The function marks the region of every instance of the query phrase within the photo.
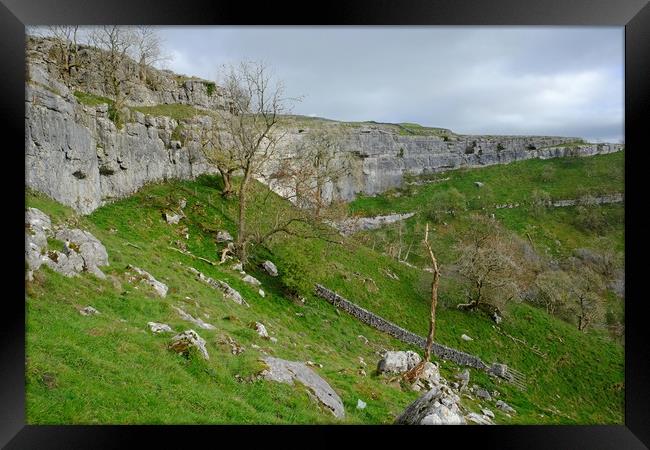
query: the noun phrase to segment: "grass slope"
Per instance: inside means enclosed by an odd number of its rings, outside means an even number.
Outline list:
[[[406,345],[365,326],[305,290],[305,305],[287,298],[279,280],[260,272],[257,259],[245,270],[261,280],[267,297],[241,281],[239,273],[222,266],[213,266],[170,249],[178,239],[184,242],[182,227],[189,229],[188,249],[196,256],[218,260],[212,233],[222,227],[234,233],[235,201],[220,198],[213,177],[202,177],[196,180],[149,185],[129,198],[107,205],[84,217],[39,194],[28,193],[27,204],[47,212],[53,220],[90,230],[107,248],[111,264],[103,281],[86,274],[70,280],[43,267],[27,287],[27,422],[31,424],[78,423],[334,423],[334,417],[315,403],[300,385],[292,386],[262,381],[243,383],[236,380],[260,371],[260,351],[253,344],[278,357],[320,363],[324,367],[314,369],[342,396],[346,411],[345,423],[390,423],[417,395],[374,374],[379,349],[410,349]],[[499,392],[519,412],[508,418],[490,402],[484,404],[496,413],[496,423],[623,423],[623,348],[597,334],[584,334],[536,309],[520,303],[512,307],[499,333],[483,316],[443,308],[439,309],[437,341],[476,354],[488,362],[501,361],[524,373],[529,381],[525,392],[472,370],[472,382]],[[305,287],[318,281],[367,308],[415,332],[426,334],[428,310],[427,274],[413,270],[351,238],[341,245],[321,241],[279,238],[266,249],[258,249],[258,258],[271,257],[282,274],[294,269]],[[193,328],[206,340],[211,360],[179,357],[165,348],[171,335],[153,335],[147,328],[148,321],[169,323],[176,332]],[[143,285],[129,283],[125,275],[127,263],[142,267],[171,288],[163,300]],[[237,305],[190,275],[188,265],[239,290],[252,307]],[[167,225],[160,213],[182,197],[187,198],[186,217],[179,225]],[[171,306],[178,306],[216,326],[216,330],[203,330],[181,320]],[[248,325],[255,320],[263,322],[278,344],[263,340]],[[222,340],[228,335],[247,348],[236,357]],[[450,379],[459,368],[449,362],[441,362],[441,374]],[[93,305],[102,315],[84,317],[77,310],[86,305]],[[358,375],[360,356],[367,362],[367,376]],[[477,402],[463,398],[464,405],[478,412]],[[394,281],[381,272],[388,268],[401,278]],[[356,410],[357,398],[369,403],[365,410]],[[474,342],[461,341],[462,332],[474,337]],[[532,345],[547,356],[541,357],[528,349]],[[368,337],[371,345],[365,345],[358,335]],[[378,289],[364,281],[372,277]],[[502,331],[528,344],[521,344]]]

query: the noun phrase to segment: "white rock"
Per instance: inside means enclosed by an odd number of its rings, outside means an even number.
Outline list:
[[[81,315],[87,316],[91,315],[100,314],[100,312],[91,306],[88,306],[78,311],[82,314]]]
[[[383,358],[378,362],[377,371],[380,373],[403,373],[411,369],[421,362],[421,357],[416,353],[412,351],[387,351],[383,356]]]
[[[364,402],[360,399],[359,398],[357,404],[356,408],[362,410],[366,408],[367,404],[368,403]]]
[[[242,278],[242,282],[243,281],[254,286],[260,286],[261,284],[261,282],[259,280],[252,276],[248,274]]]
[[[257,332],[260,337],[267,339],[269,339],[269,335],[267,331],[265,326],[261,323],[256,321],[253,325],[253,327]]]
[[[462,339],[466,341],[474,341],[472,340],[474,339],[469,336],[465,334],[462,334],[461,336],[461,340]]]
[[[190,347],[198,348],[197,349],[205,360],[209,359],[209,355],[205,346],[206,342],[195,331],[190,329],[173,337],[171,342],[169,348],[179,353],[186,353]]]
[[[228,231],[224,230],[219,230],[216,235],[215,239],[217,243],[230,242],[234,241],[232,236]]]
[[[261,289],[259,289],[258,292],[259,295],[264,298],[265,296],[265,292]]]
[[[278,276],[278,273],[277,268],[274,263],[268,260],[262,264],[262,266],[268,274],[274,277]]]
[[[167,293],[168,289],[167,285],[157,280],[149,273],[139,268],[129,264],[128,268],[134,271],[144,279],[140,280],[143,281],[153,287],[157,294],[161,297],[165,297]]]
[[[148,327],[149,326],[151,331],[154,333],[173,332],[172,328],[169,325],[161,323],[149,322],[148,323]]]

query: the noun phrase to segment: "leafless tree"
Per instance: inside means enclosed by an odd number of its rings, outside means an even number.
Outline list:
[[[429,231],[429,225],[427,222],[425,233],[424,244],[430,257],[433,273],[433,277],[431,285],[431,302],[429,326],[424,357],[424,361],[429,361],[433,344],[435,337],[436,311],[438,296],[438,291],[440,275],[440,269],[438,263],[428,239]]]
[[[127,64],[129,52],[134,45],[135,40],[132,29],[128,27],[112,25],[98,27],[92,30],[90,35],[90,39],[93,45],[101,50],[96,57],[100,72],[108,89],[108,93],[113,96],[115,109],[118,113],[124,105],[128,91],[129,82],[132,76],[128,69]]]
[[[55,41],[56,56],[58,64],[60,65],[63,79],[69,85],[73,69],[78,67],[78,43],[79,25],[53,25],[48,27],[47,30],[50,35]]]
[[[237,254],[242,262],[246,263],[251,235],[247,227],[247,212],[251,191],[251,182],[257,177],[261,176],[265,165],[276,154],[278,143],[286,136],[286,131],[281,129],[278,125],[282,119],[282,115],[289,113],[292,99],[286,97],[282,81],[274,81],[269,69],[263,62],[242,62],[238,64],[223,66],[220,72],[219,84],[229,104],[229,111],[219,111],[219,120],[228,139],[221,139],[221,151],[227,161],[227,167],[237,167],[242,173],[237,192],[239,203],[237,226],[238,230],[235,246]]]
[[[138,75],[140,80],[146,83],[148,79],[147,77],[148,69],[170,59],[169,55],[163,53],[163,40],[154,26],[137,26],[132,29],[134,43],[132,50],[134,58],[138,63]]]
[[[570,301],[572,280],[570,275],[563,271],[559,270],[552,270],[540,273],[536,278],[534,284],[538,291],[537,302],[541,303],[546,309],[547,313],[555,315],[567,307]]]
[[[570,296],[571,301],[569,305],[569,309],[576,318],[578,330],[585,331],[589,326],[603,318],[604,312],[604,301],[600,294],[604,288],[601,277],[596,273],[590,269],[582,267],[579,272],[571,273]]]
[[[224,124],[219,120],[213,119],[209,126],[201,128],[199,137],[201,150],[208,163],[215,167],[219,172],[222,177],[224,185],[222,192],[222,196],[229,199],[234,193],[233,176],[240,168],[235,154],[236,148],[232,139],[225,129]]]
[[[470,228],[464,235],[458,247],[460,256],[456,263],[458,272],[468,283],[467,295],[469,302],[457,305],[459,309],[480,309],[488,313],[497,321],[502,315],[499,308],[514,297],[518,291],[517,277],[519,266],[515,258],[514,251],[505,233],[496,221],[485,216],[473,215]]]

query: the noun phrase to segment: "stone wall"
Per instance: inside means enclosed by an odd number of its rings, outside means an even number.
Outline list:
[[[401,341],[417,346],[424,349],[426,345],[426,339],[402,328],[363,308],[345,299],[334,292],[316,283],[315,291],[316,295],[320,296],[338,308],[345,311],[354,317],[376,329],[386,333]],[[442,359],[452,361],[460,365],[467,366],[482,370],[489,370],[491,366],[489,366],[476,356],[439,344],[433,343],[432,350],[433,354]]]

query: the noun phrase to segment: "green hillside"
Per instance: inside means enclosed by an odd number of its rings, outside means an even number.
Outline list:
[[[354,302],[422,336],[427,330],[430,274],[404,265],[382,252],[395,227],[359,234],[336,243],[280,236],[256,252],[246,271],[262,281],[263,297],[227,264],[212,265],[174,250],[181,240],[193,255],[215,262],[220,258],[213,234],[220,228],[235,234],[236,200],[224,200],[219,194],[219,179],[205,175],[194,181],[175,181],[147,186],[132,196],[103,207],[84,217],[38,193],[28,192],[26,205],[43,210],[56,223],[66,223],[90,231],[106,246],[110,261],[105,281],[88,274],[70,279],[42,267],[27,284],[27,422],[31,424],[260,423],[336,423],[334,417],[311,399],[304,388],[265,381],[246,382],[246,378],[260,371],[262,351],[282,358],[323,364],[314,368],[342,398],[346,412],[344,423],[376,424],[391,423],[418,394],[375,373],[379,349],[416,350],[362,324],[311,293],[314,282],[323,284]],[[437,341],[492,361],[503,362],[528,377],[525,391],[472,370],[470,383],[501,392],[500,398],[518,410],[510,418],[487,401],[499,424],[623,424],[623,346],[600,329],[581,333],[574,326],[524,302],[511,303],[499,328],[482,314],[454,309],[462,294],[452,278],[445,278],[438,315]],[[534,188],[543,189],[556,199],[573,198],[584,188],[597,193],[622,192],[622,153],[590,158],[526,162],[444,174],[449,180],[352,202],[351,209],[364,215],[419,210],[434,193],[454,187],[472,201],[477,180],[492,188],[494,202],[524,202]],[[579,247],[610,241],[622,249],[622,205],[601,206],[607,224],[598,233],[581,231],[573,225],[571,208],[552,209],[534,216],[525,208],[495,210],[495,215],[507,228],[531,237],[538,252],[559,256]],[[206,340],[210,359],[184,358],[166,349],[171,335],[153,335],[146,326],[149,321],[168,323],[176,332],[193,328]],[[444,264],[453,259],[454,231],[466,225],[465,212],[436,227],[432,243]],[[251,308],[237,305],[192,276],[186,266],[194,267],[208,276],[228,282],[244,296]],[[129,282],[125,273],[128,263],[142,268],[170,287],[166,298],[160,299],[142,285]],[[168,225],[160,213],[181,198],[187,199],[186,216],[178,225]],[[174,305],[216,326],[216,330],[201,330],[177,316]],[[416,239],[425,220],[420,213],[406,222],[407,238]],[[261,270],[258,263],[268,258],[277,264],[281,277],[272,279]],[[278,343],[260,339],[249,323],[262,321]],[[450,380],[462,368],[441,361],[441,374]],[[419,240],[412,250],[414,264],[424,266]],[[246,348],[240,355],[231,354],[227,336]],[[102,314],[85,317],[77,311],[89,304]],[[304,304],[288,294],[288,284],[306,298]],[[476,412],[481,406],[474,400],[462,398],[463,405]],[[540,181],[543,170],[552,165],[554,172],[548,181]],[[285,200],[272,196],[276,208],[290,208]],[[369,405],[363,410],[355,409],[359,398]],[[256,185],[257,195],[266,195],[264,186]],[[471,342],[460,339],[461,333],[475,338]],[[400,279],[386,276],[387,269]]]

